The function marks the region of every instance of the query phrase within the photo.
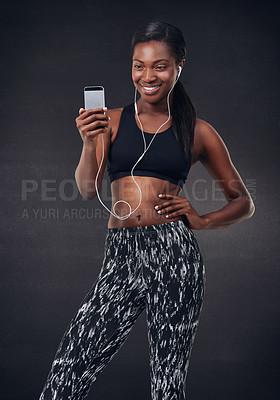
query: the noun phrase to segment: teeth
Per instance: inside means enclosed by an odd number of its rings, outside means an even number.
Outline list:
[[[159,87],[160,86],[150,87],[145,87],[143,86],[144,89],[150,91],[154,90],[154,89]]]

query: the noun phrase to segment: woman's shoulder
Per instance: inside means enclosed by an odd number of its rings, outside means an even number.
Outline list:
[[[202,119],[197,118],[195,128],[195,140],[199,145],[199,159],[203,159],[207,158],[211,154],[218,154],[222,151],[223,152],[227,152],[226,146],[222,138],[215,128],[208,122]]]
[[[120,112],[122,111],[124,107],[118,107],[120,108],[108,109],[107,112],[113,112],[111,113]]]
[[[195,131],[196,134],[201,136],[202,137],[206,138],[216,134],[217,132],[212,125],[208,122],[202,119],[198,118],[196,118]]]
[[[118,131],[121,115],[124,107],[120,107],[122,108],[108,109],[106,112],[106,113],[110,118],[109,123],[111,127],[111,143],[113,143],[115,139],[116,135]]]
[[[119,117],[118,116],[121,114],[124,107],[119,107],[121,108],[108,109],[106,112],[107,115],[110,116],[111,120],[113,118]]]
[[[125,106],[117,108],[109,109],[107,110],[107,114],[112,118],[120,118],[120,114],[121,115],[123,110],[128,111],[126,112],[134,114],[134,104],[132,103]]]
[[[217,131],[210,123],[205,120],[198,118],[196,119],[195,132],[195,137],[197,141],[198,142],[199,142],[201,146],[201,150],[202,154],[208,153],[209,149],[219,146],[224,145],[223,139],[221,137]]]

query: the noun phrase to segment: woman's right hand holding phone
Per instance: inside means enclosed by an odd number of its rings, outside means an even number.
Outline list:
[[[85,146],[96,148],[98,135],[103,134],[109,133],[111,128],[108,121],[111,118],[104,113],[107,109],[106,107],[101,107],[99,108],[85,110],[84,108],[80,108],[79,113],[80,114],[76,119],[76,125],[78,129]]]

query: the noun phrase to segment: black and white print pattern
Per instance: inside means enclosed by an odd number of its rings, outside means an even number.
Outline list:
[[[85,399],[94,381],[126,340],[135,322],[145,308],[146,313],[150,360],[151,394],[152,400],[185,400],[185,385],[191,350],[197,328],[205,290],[205,269],[199,246],[191,229],[187,227],[183,221],[179,220],[156,225],[118,228],[108,228],[105,243],[103,263],[97,279],[81,304],[79,309],[66,330],[59,346],[39,400],[80,400]]]

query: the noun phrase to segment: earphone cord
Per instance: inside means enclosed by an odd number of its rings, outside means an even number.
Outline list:
[[[167,120],[159,127],[148,146],[146,148],[146,141],[144,136],[143,127],[138,115],[138,112],[136,102],[137,89],[135,86],[135,93],[134,104],[137,118],[141,126],[141,130],[144,143],[144,152],[139,158],[134,165],[131,171],[131,175],[140,193],[140,200],[138,206],[132,211],[129,203],[123,200],[116,201],[113,206],[113,212],[103,203],[99,195],[97,187],[97,181],[99,173],[100,172],[104,157],[104,143],[103,134],[101,134],[102,140],[102,145],[103,153],[101,162],[96,176],[95,183],[95,187],[98,198],[101,203],[112,215],[121,220],[125,220],[134,212],[138,209],[141,203],[142,199],[142,192],[139,186],[135,180],[133,175],[133,171],[138,162],[141,160],[151,145],[157,134],[163,125],[165,125],[170,119],[170,113],[169,96],[179,77],[179,74],[168,94],[167,99],[167,103],[169,116]],[[127,204],[130,210],[129,214],[122,216],[117,215],[115,211],[115,206],[122,202]]]

